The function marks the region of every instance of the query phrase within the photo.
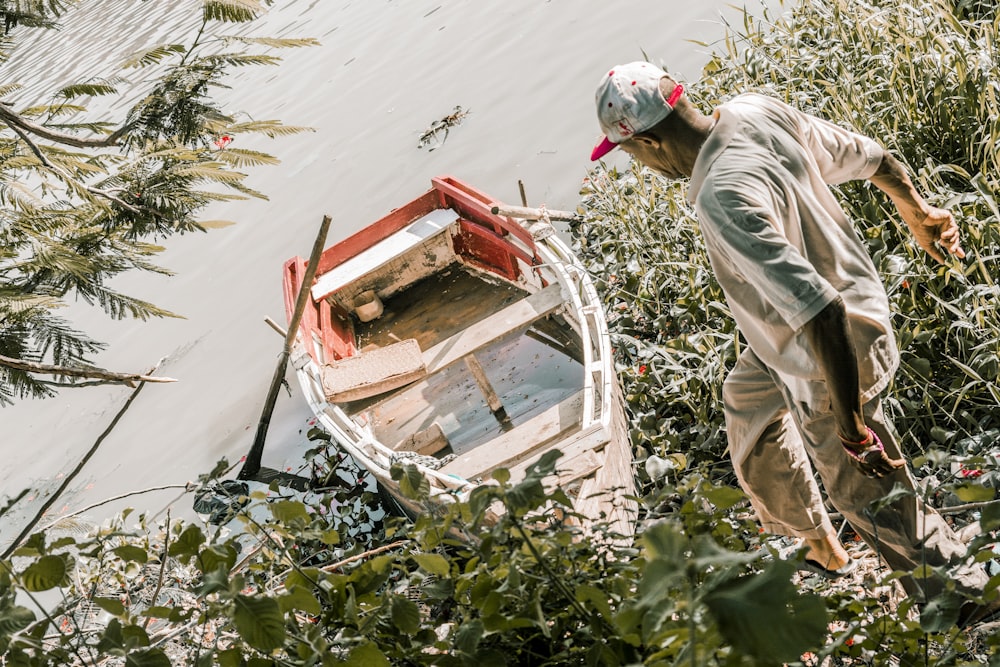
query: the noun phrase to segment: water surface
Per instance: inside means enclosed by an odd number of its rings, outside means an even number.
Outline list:
[[[147,385],[54,510],[54,517],[130,491],[193,480],[223,457],[236,462],[250,446],[283,340],[263,322],[268,316],[285,323],[279,276],[283,261],[294,255],[307,255],[323,214],[333,216],[332,243],[428,189],[431,176],[450,173],[507,202],[519,203],[518,180],[523,181],[530,204],[573,210],[598,132],[592,102],[596,83],[606,67],[648,56],[685,80],[696,80],[711,50],[693,42],[717,42],[724,32],[720,17],[739,17],[727,2],[541,0],[279,0],[266,18],[248,29],[252,34],[318,38],[323,46],[284,52],[281,67],[239,71],[224,96],[250,116],[309,126],[316,131],[276,140],[239,138],[240,144],[280,156],[283,165],[255,170],[248,182],[270,199],[214,206],[204,217],[236,220],[235,226],[171,240],[160,262],[178,274],[171,278],[131,275],[117,286],[184,317],[150,322],[111,322],[95,309],[74,308],[77,325],[111,345],[93,362],[116,371],[144,371],[163,358],[159,373],[180,379],[173,385]],[[186,0],[86,0],[63,20],[61,34],[16,31],[23,40],[0,71],[0,82],[26,84],[13,101],[18,105],[42,102],[57,85],[118,74],[117,67],[132,51],[188,33],[197,25],[197,2]],[[9,496],[29,486],[40,490],[12,522],[20,521],[93,444],[131,393],[127,388],[68,389],[52,400],[28,401],[0,410],[0,491]],[[269,437],[272,452],[300,447],[309,416],[293,374],[288,374],[290,391],[280,394]],[[177,491],[164,491],[104,505],[85,514],[96,521],[127,505],[156,514],[175,503],[175,514],[190,509],[190,498],[177,502]],[[422,132],[459,106],[469,114],[434,150],[417,148]],[[132,69],[134,79],[121,87],[131,98],[143,92],[143,80]],[[0,525],[0,543],[17,526]]]

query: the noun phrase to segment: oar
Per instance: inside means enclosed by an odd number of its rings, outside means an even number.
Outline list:
[[[284,378],[287,364],[303,312],[310,295],[310,291],[331,222],[330,216],[324,216],[319,232],[316,238],[297,298],[291,321],[285,335],[284,347],[276,367],[251,449],[237,478],[241,480],[255,479],[261,469],[261,461],[268,429],[279,389]]]

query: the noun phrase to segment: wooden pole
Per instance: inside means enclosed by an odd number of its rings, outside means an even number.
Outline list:
[[[241,480],[253,479],[260,471],[263,451],[267,433],[279,389],[284,378],[288,360],[303,313],[310,296],[310,292],[331,222],[330,216],[324,216],[319,232],[315,240],[307,267],[298,293],[294,311],[285,336],[284,346],[274,373],[251,449],[237,478]]]
[[[542,209],[500,204],[496,204],[491,209],[492,213],[519,219],[532,220],[539,220],[546,216],[549,220],[560,221],[573,221],[580,220],[581,216],[574,212]]]

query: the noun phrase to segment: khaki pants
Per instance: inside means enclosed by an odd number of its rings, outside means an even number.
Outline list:
[[[914,479],[906,467],[878,480],[866,477],[853,467],[840,445],[825,383],[820,381],[801,381],[792,389],[766,368],[751,350],[746,348],[724,384],[723,394],[730,452],[737,476],[767,532],[794,537],[816,539],[835,533],[813,474],[818,473],[831,502],[869,546],[893,569],[909,572],[923,565],[949,567],[959,589],[974,595],[982,592],[988,577],[981,566],[961,564],[967,549],[938,513],[924,503],[915,492],[899,498],[873,515],[868,505],[883,498],[897,485],[914,492]],[[891,458],[902,456],[892,427],[884,418],[879,398],[864,406],[866,423],[878,434]],[[901,581],[908,593],[927,599],[942,591],[942,580],[905,578]]]

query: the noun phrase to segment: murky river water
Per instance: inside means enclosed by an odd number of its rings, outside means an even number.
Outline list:
[[[660,0],[609,2],[586,0],[279,0],[264,19],[245,30],[260,35],[318,38],[323,46],[285,51],[280,67],[240,71],[225,96],[254,118],[275,118],[316,131],[279,139],[239,141],[282,158],[282,165],[254,170],[248,184],[266,193],[270,200],[216,205],[204,216],[238,221],[228,228],[171,240],[160,262],[178,274],[171,278],[132,275],[118,287],[183,316],[154,322],[110,322],[95,309],[78,309],[77,324],[111,346],[94,360],[97,365],[121,371],[145,370],[163,358],[159,373],[180,379],[175,385],[147,385],[54,510],[53,517],[128,492],[195,479],[223,457],[237,461],[250,447],[282,341],[263,321],[267,315],[284,324],[279,272],[285,258],[307,254],[324,213],[335,219],[329,242],[336,241],[427,189],[432,175],[452,174],[507,202],[519,203],[518,180],[523,181],[530,204],[573,210],[598,130],[592,107],[593,91],[601,72],[611,65],[648,56],[687,80],[696,79],[711,50],[692,41],[716,41],[725,34],[720,17],[738,17],[724,0]],[[198,3],[187,0],[82,0],[80,7],[64,18],[61,34],[16,31],[23,40],[0,71],[0,83],[24,83],[15,104],[41,103],[57,85],[116,74],[116,66],[135,50],[169,40],[196,27]],[[2,544],[104,431],[131,391],[125,388],[66,389],[56,398],[0,409],[0,501],[28,486],[39,490],[0,526]],[[288,374],[291,394],[281,393],[269,433],[272,451],[300,446],[308,414],[292,372]],[[127,505],[156,514],[175,502],[177,491],[162,491],[104,505],[85,514],[96,521]],[[417,147],[421,133],[458,106],[470,112],[435,150]],[[122,88],[137,96],[143,87],[138,79]],[[183,499],[174,514],[190,510],[190,498]]]

